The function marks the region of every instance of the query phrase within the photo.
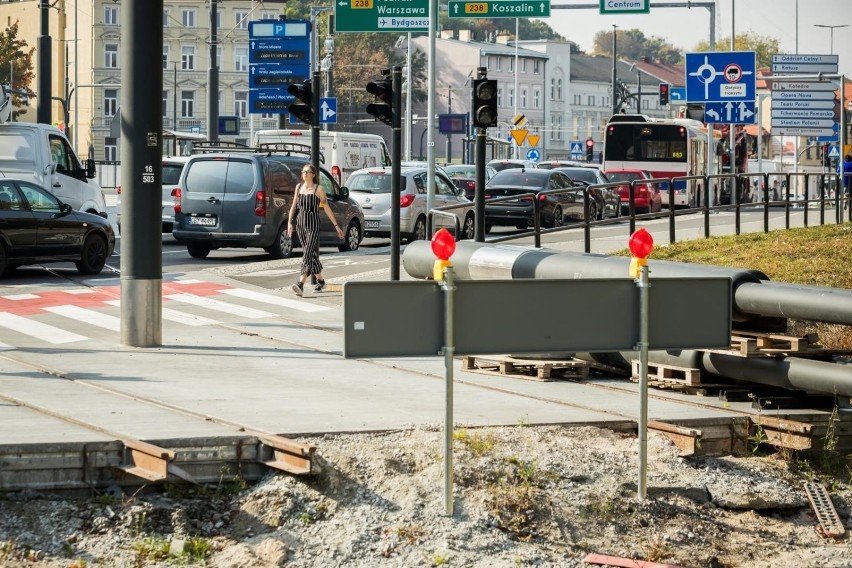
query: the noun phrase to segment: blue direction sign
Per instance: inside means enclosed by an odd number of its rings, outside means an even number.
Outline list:
[[[324,124],[333,123],[337,123],[337,98],[335,97],[320,98],[320,123]]]
[[[686,102],[686,87],[671,87],[669,93],[670,91],[670,102]]]
[[[526,156],[528,160],[537,161],[540,159],[540,154],[539,150],[533,148],[528,150]]]
[[[249,23],[249,112],[279,114],[288,112],[287,107],[296,99],[286,91],[289,84],[300,83],[310,77],[309,53],[310,49],[310,22],[303,20],[262,20]]]
[[[708,102],[704,104],[705,112],[705,123],[749,124],[756,123],[755,102],[750,102]]]
[[[691,102],[724,102],[755,101],[756,60],[754,51],[748,52],[730,52],[686,53],[686,101]]]

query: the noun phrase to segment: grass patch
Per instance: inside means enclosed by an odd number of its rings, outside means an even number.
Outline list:
[[[453,432],[453,440],[460,443],[475,456],[480,457],[492,451],[496,443],[496,438],[492,432],[482,433],[476,432],[472,433],[465,429],[460,429]]]

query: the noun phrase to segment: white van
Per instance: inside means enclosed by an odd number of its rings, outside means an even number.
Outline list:
[[[320,162],[333,176],[342,187],[351,173],[361,168],[391,166],[390,154],[384,140],[380,135],[332,131],[320,131],[320,146],[322,154]],[[253,146],[266,143],[298,143],[307,145],[311,143],[311,130],[260,130],[254,134]]]
[[[94,181],[95,173],[94,160],[87,160],[84,166],[74,152],[64,134],[54,126],[43,124],[17,123],[0,124],[0,176],[6,176],[32,180],[51,192],[75,210],[97,214],[107,219],[105,199],[101,187]]]

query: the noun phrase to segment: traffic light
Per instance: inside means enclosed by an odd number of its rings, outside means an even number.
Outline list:
[[[594,142],[590,137],[586,142],[586,161],[590,162],[594,160]]]
[[[472,103],[473,123],[474,127],[483,128],[493,127],[497,126],[497,119],[498,115],[497,106],[497,81],[483,78],[473,80],[473,98]]]
[[[384,78],[378,80],[369,82],[366,87],[366,91],[375,96],[383,102],[381,104],[375,103],[368,104],[366,108],[367,113],[371,115],[388,126],[393,126],[393,91],[391,79],[387,71],[383,71]]]
[[[659,83],[659,102],[660,106],[669,105],[669,92],[670,86],[665,83]]]
[[[287,89],[288,93],[294,96],[300,102],[294,102],[288,106],[288,112],[304,123],[312,125],[314,117],[314,110],[312,107],[313,96],[310,78],[301,83],[290,84]]]
[[[830,148],[829,144],[822,147],[822,157],[823,165],[826,169],[831,167]]]

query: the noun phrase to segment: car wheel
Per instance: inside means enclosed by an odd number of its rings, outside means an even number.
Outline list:
[[[359,248],[359,246],[361,239],[361,231],[359,225],[353,220],[348,224],[344,238],[344,242],[338,247],[340,252],[355,251]]]
[[[264,249],[274,259],[280,259],[289,258],[292,256],[293,248],[292,238],[287,233],[287,228],[286,224],[282,224],[278,231],[276,238],[272,244]]]
[[[424,217],[420,216],[416,220],[413,231],[409,238],[410,242],[417,240],[426,240],[427,236],[426,221]]]
[[[203,259],[207,257],[212,249],[211,245],[204,243],[187,243],[187,250],[190,256],[197,259]]]
[[[593,221],[598,219],[597,202],[590,202],[589,209],[588,213],[586,217],[589,221]]]
[[[106,242],[101,236],[92,234],[88,236],[84,242],[81,252],[81,257],[80,261],[75,262],[78,272],[87,275],[93,275],[101,272],[105,264],[107,256],[107,246]]]
[[[564,221],[562,208],[558,205],[554,210],[552,216],[550,224],[548,226],[552,228],[558,227],[563,225]]]
[[[461,232],[460,239],[465,240],[472,240],[475,236],[475,221],[473,213],[468,213],[465,217],[461,228]]]

